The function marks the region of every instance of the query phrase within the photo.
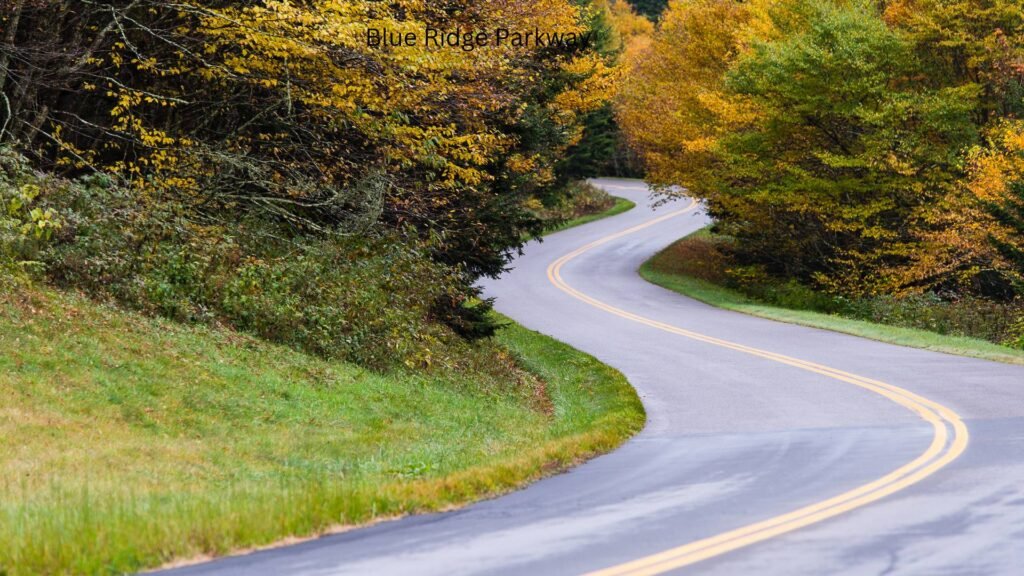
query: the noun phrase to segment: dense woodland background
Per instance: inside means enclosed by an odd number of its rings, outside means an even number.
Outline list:
[[[627,55],[628,80],[622,84],[618,119],[629,141],[646,161],[649,179],[665,186],[680,185],[706,202],[721,237],[715,247],[724,258],[727,283],[778,303],[883,320],[889,315],[918,316],[910,325],[1024,344],[1020,298],[1024,291],[1024,6],[1017,0],[885,0],[880,2],[804,0],[690,0],[670,2],[655,33]],[[934,326],[934,310],[964,317],[953,325]],[[1002,324],[1007,317],[1017,319],[1016,327],[991,331],[978,325]]]
[[[513,1],[188,1],[184,2],[5,0],[0,4],[1,188],[6,209],[1,230],[7,269],[41,273],[52,282],[133,307],[187,321],[220,322],[322,353],[384,366],[393,363],[420,366],[434,362],[446,344],[493,334],[495,324],[473,286],[478,277],[498,275],[524,241],[553,223],[546,216],[571,216],[580,177],[602,172],[637,173],[636,162],[621,145],[610,108],[624,39],[615,26],[651,28],[625,4],[570,0]],[[396,31],[508,26],[594,33],[591,45],[489,50],[368,48],[364,36],[369,23]]]
[[[599,174],[645,176],[670,194],[676,185],[704,201],[715,218],[726,281],[749,292],[843,313],[878,298],[923,306],[963,306],[966,314],[1020,319],[1024,277],[1024,10],[1017,0],[681,0],[395,1],[96,1],[2,0],[0,43],[0,192],[7,207],[0,231],[6,267],[146,311],[190,321],[222,323],[315,350],[382,365],[392,357],[412,366],[432,362],[442,344],[491,335],[495,326],[473,286],[477,278],[501,274],[515,250],[594,192],[572,182]],[[369,21],[396,31],[507,26],[595,33],[593,46],[478,50],[370,49],[361,38]],[[1011,321],[988,339],[1014,341],[1024,333],[1024,322]]]

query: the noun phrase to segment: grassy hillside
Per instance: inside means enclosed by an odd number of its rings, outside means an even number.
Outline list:
[[[120,311],[68,293],[38,288],[20,288],[0,294],[0,459],[0,574],[113,573],[155,566],[168,561],[262,545],[293,535],[313,535],[336,527],[417,511],[437,510],[509,489],[616,445],[643,425],[642,407],[623,376],[588,356],[548,338],[510,324],[497,337],[510,353],[497,361],[529,371],[506,385],[468,381],[441,373],[372,373],[348,363],[324,360],[231,331],[189,326]]]

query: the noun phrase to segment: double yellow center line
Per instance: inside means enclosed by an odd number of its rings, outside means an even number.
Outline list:
[[[569,262],[594,248],[694,210],[699,206],[693,200],[689,206],[586,244],[553,262],[547,269],[548,278],[557,288],[579,300],[609,313],[659,330],[716,346],[733,350],[818,374],[871,391],[910,410],[933,427],[933,439],[927,449],[913,460],[873,481],[823,501],[800,508],[787,513],[630,562],[591,573],[586,576],[633,576],[661,574],[817,523],[879,500],[929,477],[961,455],[967,448],[969,433],[961,418],[949,408],[899,387],[823,365],[709,336],[635,314],[595,299],[570,286],[561,276],[561,270]]]

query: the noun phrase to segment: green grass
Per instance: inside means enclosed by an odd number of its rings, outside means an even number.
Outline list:
[[[559,225],[550,228],[545,231],[546,235],[585,224],[620,214],[633,209],[637,204],[627,199],[613,196],[615,203],[611,208],[599,213],[585,215],[566,221]]]
[[[1024,364],[1024,352],[976,338],[944,335],[924,330],[886,325],[817,312],[784,308],[765,304],[717,283],[681,272],[676,246],[688,239],[709,237],[709,233],[704,229],[693,234],[668,247],[641,265],[640,273],[643,278],[657,285],[717,307],[784,322],[829,330],[905,346],[1014,364]]]
[[[232,332],[178,324],[128,313],[68,293],[36,288],[21,288],[0,293],[0,550],[0,574],[122,573],[183,559],[219,554],[409,513],[440,510],[506,491],[613,448],[641,428],[645,417],[636,394],[620,373],[561,343],[510,323],[498,336],[510,356],[495,360],[525,367],[536,386],[524,392],[431,373],[370,373],[350,364],[330,362]]]

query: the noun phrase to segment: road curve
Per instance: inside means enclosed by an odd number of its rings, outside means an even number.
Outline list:
[[[635,273],[641,263],[673,240],[704,225],[706,218],[682,201],[650,209],[645,186],[636,181],[600,180],[598,184],[639,204],[633,211],[556,234],[529,247],[510,274],[485,286],[500,310],[523,324],[572,344],[621,370],[637,388],[649,413],[646,430],[619,450],[513,494],[448,513],[413,517],[299,544],[170,571],[175,575],[508,574],[653,574],[669,572],[708,574],[1024,574],[1024,368],[912,349],[721,311],[646,283]]]

